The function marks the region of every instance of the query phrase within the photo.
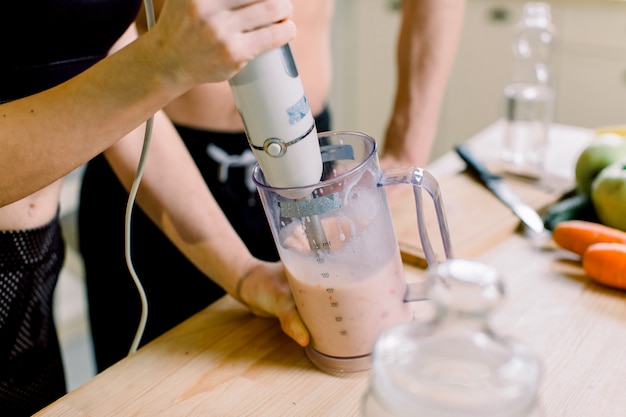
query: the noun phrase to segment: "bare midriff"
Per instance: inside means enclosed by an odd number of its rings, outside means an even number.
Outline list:
[[[62,181],[58,180],[50,185],[24,198],[6,206],[0,208],[0,230],[19,230],[35,228],[45,225],[51,221],[55,216],[59,206],[59,201]]]

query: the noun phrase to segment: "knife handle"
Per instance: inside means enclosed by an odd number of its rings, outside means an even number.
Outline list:
[[[483,180],[496,179],[500,179],[501,177],[488,171],[486,167],[473,156],[469,150],[466,145],[459,145],[455,147],[456,153],[460,156],[462,160],[466,163],[468,171]]]

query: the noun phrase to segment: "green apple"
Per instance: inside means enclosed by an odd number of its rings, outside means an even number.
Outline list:
[[[596,177],[592,184],[592,191],[591,196],[594,208],[599,219],[602,224],[615,228],[626,231],[626,159],[616,162],[603,169]]]
[[[590,144],[582,151],[577,160],[575,168],[575,175],[577,187],[580,193],[590,196],[592,183],[596,176],[605,168],[615,162],[626,158],[626,137],[613,133],[606,133],[596,136]]]

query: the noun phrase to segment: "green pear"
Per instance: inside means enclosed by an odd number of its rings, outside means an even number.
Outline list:
[[[603,169],[615,162],[626,158],[626,137],[613,133],[605,133],[596,136],[590,144],[582,151],[577,160],[575,168],[575,176],[578,191],[583,194],[590,195],[593,180]]]
[[[626,231],[626,159],[616,162],[603,169],[596,177],[592,184],[592,191],[591,196],[593,205],[599,220],[603,224],[615,228]]]

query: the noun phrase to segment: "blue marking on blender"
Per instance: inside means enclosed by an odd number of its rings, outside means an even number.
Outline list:
[[[289,122],[292,126],[297,123],[305,117],[308,113],[310,109],[309,108],[308,101],[304,95],[303,95],[301,99],[296,103],[290,107],[286,110],[289,117]]]

